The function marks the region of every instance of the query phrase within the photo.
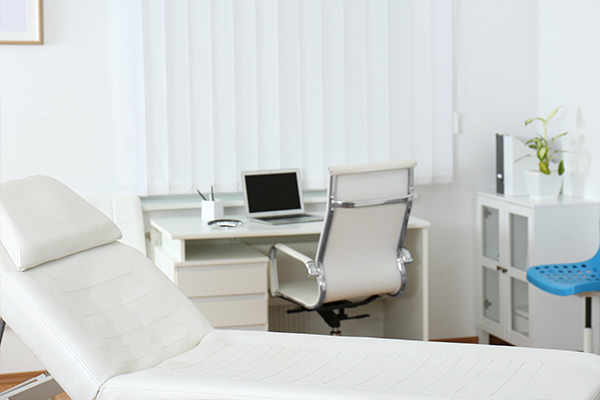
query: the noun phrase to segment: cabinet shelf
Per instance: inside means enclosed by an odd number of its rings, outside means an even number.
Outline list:
[[[525,309],[519,308],[515,308],[514,313],[516,315],[528,320],[529,318],[529,311]]]
[[[205,264],[216,265],[235,263],[242,263],[263,262],[268,258],[253,248],[243,243],[225,244],[201,244],[193,242],[189,244],[186,243],[186,258],[184,262],[178,263],[178,266],[191,265],[201,265]]]

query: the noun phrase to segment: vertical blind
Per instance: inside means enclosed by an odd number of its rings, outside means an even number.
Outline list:
[[[129,76],[140,84],[128,84],[139,91],[130,101],[142,99],[143,107],[130,107],[138,116],[140,134],[121,142],[121,167],[129,169],[123,176],[122,186],[139,194],[183,193],[214,186],[219,191],[239,191],[240,171],[257,169],[300,168],[306,189],[326,188],[328,166],[346,164],[385,161],[411,157],[417,159],[416,180],[417,184],[444,183],[452,180],[452,0],[140,0],[133,4],[117,5],[116,13],[136,14],[137,36],[126,40],[140,44],[139,63],[131,62]],[[122,43],[117,51],[131,55],[131,47]],[[140,154],[133,160],[127,157],[132,153]],[[120,17],[121,24],[133,25]],[[120,72],[123,81],[127,73]]]

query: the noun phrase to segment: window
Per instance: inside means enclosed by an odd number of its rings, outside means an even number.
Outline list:
[[[125,44],[118,50],[137,58],[126,71],[120,71],[123,81],[129,77],[139,83],[131,101],[142,100],[141,107],[132,106],[135,136],[120,143],[124,190],[142,194],[185,193],[197,188],[205,190],[214,184],[217,191],[240,191],[240,171],[292,167],[301,169],[305,188],[326,188],[327,166],[382,161],[412,157],[417,159],[416,184],[451,182],[452,176],[452,2],[448,0],[211,0],[178,1],[155,0],[141,2],[137,6],[117,5],[137,14],[139,32],[130,39],[141,50],[133,53]],[[127,155],[142,153],[133,161]]]

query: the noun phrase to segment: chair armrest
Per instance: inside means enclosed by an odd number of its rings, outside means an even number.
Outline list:
[[[325,289],[326,285],[321,271],[313,259],[286,245],[278,243],[272,246],[270,250],[269,277],[269,289],[272,296],[285,298],[306,309],[315,309],[322,305],[325,298]],[[280,292],[277,264],[277,251],[284,253],[295,261],[291,264],[298,265],[299,262],[305,266],[310,281],[314,281],[314,293],[311,294],[306,292],[302,288],[302,293],[295,292],[287,282],[284,292]]]
[[[271,251],[271,262],[275,259],[276,255],[276,251],[280,251],[301,262],[304,264],[310,277],[315,277],[319,275],[318,269],[313,259],[284,244],[275,244]]]

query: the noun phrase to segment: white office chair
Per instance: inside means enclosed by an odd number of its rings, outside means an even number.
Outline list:
[[[493,399],[600,400],[600,356],[565,351],[365,338],[355,338],[214,329],[189,299],[154,265],[138,251],[117,241],[121,234],[112,221],[59,182],[47,177],[34,177],[1,184],[0,189],[0,293],[1,315],[57,381],[41,379],[46,386],[0,394],[0,399],[47,399],[62,387],[73,400],[194,399],[248,400],[253,399],[291,400],[330,399],[445,399],[482,400]]]
[[[331,328],[332,335],[339,335],[341,320],[362,318],[369,315],[347,316],[345,309],[364,305],[385,294],[396,296],[404,292],[406,284],[406,265],[411,261],[409,252],[402,248],[413,199],[413,172],[416,161],[411,159],[402,161],[334,167],[330,168],[330,179],[327,208],[324,227],[317,250],[316,261],[283,244],[275,244],[271,250],[271,294],[298,304],[302,308],[288,312],[317,311]],[[280,251],[298,261],[297,266],[304,265],[308,273],[306,278],[298,279],[296,274],[287,279],[285,271],[278,271],[277,260]]]

